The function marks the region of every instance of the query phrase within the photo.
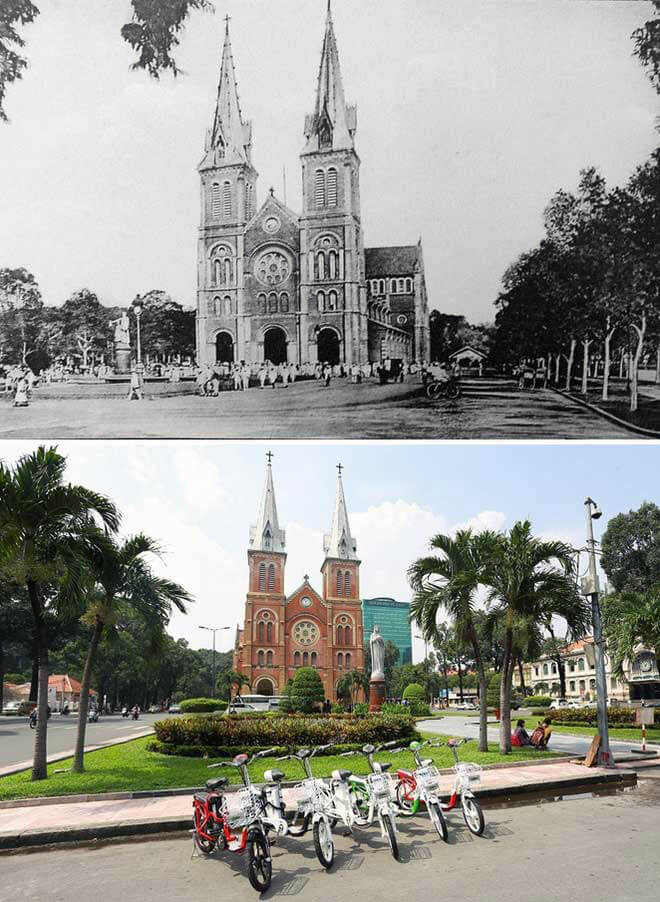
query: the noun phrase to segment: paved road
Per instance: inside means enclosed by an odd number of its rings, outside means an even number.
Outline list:
[[[478,717],[466,718],[452,716],[447,718],[423,721],[417,725],[419,729],[426,732],[434,732],[451,736],[478,738],[479,722]],[[551,751],[560,752],[564,754],[585,757],[592,740],[592,736],[574,736],[561,733],[553,732],[549,747]],[[632,747],[630,743],[611,741],[610,748],[615,756],[619,755],[623,758],[630,756]],[[499,724],[488,727],[488,741],[499,742]],[[535,725],[539,718],[529,716],[522,714],[527,723],[527,727]]]
[[[30,763],[32,754],[35,734],[29,727],[27,718],[0,717],[0,769],[25,762]],[[88,723],[86,733],[86,746],[94,746],[143,734],[151,727],[152,723],[164,715],[143,714],[137,722],[117,716],[102,717],[98,723]],[[53,715],[48,723],[48,751],[49,757],[74,750],[77,725],[77,715],[64,716]]]
[[[36,391],[30,408],[14,409],[0,395],[0,438],[62,439],[67,438],[194,438],[403,439],[631,439],[637,437],[551,391],[519,392],[513,382],[483,379],[466,385],[466,394],[456,402],[429,402],[415,383],[382,386],[372,383],[352,385],[341,379],[327,388],[317,382],[306,382],[283,388],[224,393],[216,399],[184,394],[168,397],[156,396],[142,403],[125,401],[123,387],[109,386],[119,396],[89,397],[95,386],[58,386],[59,398],[47,397],[47,392]]]
[[[375,829],[356,831],[355,836],[344,836],[341,827],[335,832],[336,858],[332,872],[324,873],[316,858],[310,833],[304,839],[281,839],[273,849],[273,882],[264,900],[295,896],[302,902],[325,902],[329,899],[355,899],[364,902],[425,898],[501,901],[538,897],[556,902],[572,902],[581,897],[608,902],[657,902],[660,873],[658,838],[660,831],[660,782],[643,780],[638,788],[602,796],[485,810],[487,827],[484,836],[476,838],[467,832],[459,815],[450,815],[450,843],[444,844],[429,829],[426,817],[400,823],[401,862],[395,862]],[[235,902],[253,902],[258,898],[245,877],[246,858],[226,853],[206,858],[193,857],[190,837],[145,842],[125,842],[4,856],[1,861],[3,902],[79,902],[101,892],[104,902],[189,902],[194,899],[228,898]],[[546,889],[534,891],[534,880]]]

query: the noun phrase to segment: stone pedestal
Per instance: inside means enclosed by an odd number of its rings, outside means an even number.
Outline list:
[[[385,699],[385,682],[380,680],[376,681],[370,681],[369,708],[369,712],[378,712],[380,709]]]
[[[115,349],[115,370],[116,374],[121,375],[130,374],[130,360],[131,354],[130,347],[116,346]]]

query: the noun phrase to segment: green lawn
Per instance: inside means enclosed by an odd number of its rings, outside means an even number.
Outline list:
[[[118,791],[149,790],[188,787],[201,787],[211,776],[226,776],[236,782],[238,771],[233,768],[219,768],[209,772],[206,766],[215,760],[178,757],[149,752],[144,748],[150,737],[144,737],[133,741],[89,753],[85,756],[86,772],[80,775],[54,772],[71,766],[71,758],[48,766],[49,780],[32,782],[29,771],[0,778],[0,799],[9,799]],[[476,742],[470,742],[460,748],[459,754],[462,760],[483,764],[541,758],[556,757],[552,752],[539,752],[516,748],[510,756],[501,756],[493,743],[488,753],[478,753]],[[315,776],[329,776],[333,769],[348,768],[361,775],[369,771],[365,756],[355,755],[350,757],[327,756],[314,759],[312,763]],[[290,780],[303,779],[303,771],[296,761],[277,761],[271,758],[258,760],[249,769],[254,782],[263,782],[263,771],[274,766],[282,770]],[[391,762],[393,771],[400,767],[410,768],[413,762],[412,754],[407,751],[393,755],[382,752],[377,759]],[[450,767],[453,762],[448,748],[425,749],[423,755],[432,757],[438,768]],[[447,738],[427,733],[425,738]]]

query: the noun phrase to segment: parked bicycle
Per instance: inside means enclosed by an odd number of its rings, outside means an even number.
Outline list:
[[[269,749],[252,755],[240,754],[231,761],[210,765],[210,769],[228,766],[237,768],[241,774],[243,788],[231,793],[222,793],[229,780],[223,777],[207,781],[206,786],[208,792],[195,793],[193,800],[193,835],[196,846],[205,855],[211,854],[216,848],[240,854],[246,850],[248,854],[248,877],[253,888],[259,892],[265,891],[270,885],[272,877],[272,864],[268,831],[273,825],[274,821],[266,816],[267,797],[264,791],[253,786],[250,779],[248,767],[254,760],[272,755],[275,750]]]
[[[428,382],[425,389],[427,397],[431,400],[435,401],[445,398],[449,400],[455,400],[460,397],[462,392],[458,378],[452,376],[446,380],[433,380]]]
[[[471,832],[478,836],[482,835],[485,827],[485,822],[481,806],[472,791],[472,787],[480,783],[482,770],[480,765],[472,763],[463,763],[459,761],[457,749],[463,744],[472,740],[468,738],[456,739],[451,738],[447,742],[437,741],[432,741],[428,744],[433,747],[447,746],[451,750],[454,761],[454,769],[455,776],[449,803],[443,805],[443,811],[451,811],[460,803],[466,825]]]
[[[416,763],[416,768],[411,772],[401,769],[397,773],[396,796],[400,811],[403,816],[414,816],[419,809],[420,802],[424,803],[433,825],[441,839],[446,842],[448,838],[447,824],[443,814],[442,807],[439,797],[439,787],[440,773],[431,758],[421,759],[420,754],[421,748],[431,743],[427,740],[423,742],[414,741],[410,743],[409,748],[412,752]]]
[[[340,781],[346,783],[350,789],[357,811],[354,823],[359,826],[369,826],[377,819],[379,823],[382,837],[388,840],[393,857],[398,860],[399,856],[396,822],[397,807],[393,782],[386,772],[392,764],[373,761],[373,755],[384,749],[392,749],[398,744],[394,741],[375,747],[370,744],[363,747],[360,751],[343,753],[343,757],[362,753],[366,756],[372,771],[364,778],[345,771],[337,771]]]

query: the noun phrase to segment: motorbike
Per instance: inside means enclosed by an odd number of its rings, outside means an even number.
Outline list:
[[[88,711],[88,722],[99,722],[99,713],[98,709],[92,709]]]
[[[37,709],[35,708],[29,713],[29,725],[31,729],[36,729],[37,721]],[[47,713],[47,719],[50,719],[51,715],[50,707]]]
[[[127,707],[123,707],[121,713],[122,717],[124,718],[128,718],[129,714],[128,708]]]
[[[444,381],[438,380],[433,380],[427,383],[425,391],[428,398],[435,401],[444,398],[451,400],[455,400],[461,396],[461,387],[457,377],[451,376],[448,380]]]
[[[139,712],[138,710],[134,710],[132,713],[132,719],[134,720],[138,720],[139,718]]]

